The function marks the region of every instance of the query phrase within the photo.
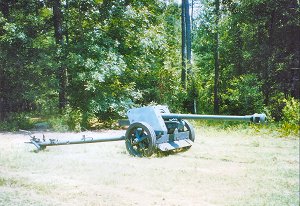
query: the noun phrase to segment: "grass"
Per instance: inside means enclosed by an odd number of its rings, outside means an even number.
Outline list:
[[[299,206],[299,137],[291,137],[277,138],[276,134],[261,128],[259,133],[254,131],[254,129],[230,128],[223,130],[212,127],[206,126],[196,128],[196,142],[189,151],[161,156],[154,156],[150,158],[135,158],[128,155],[123,141],[115,142],[80,145],[49,147],[44,152],[33,153],[34,146],[22,143],[29,139],[21,134],[7,133],[0,133],[0,205],[11,206],[20,205],[24,206],[29,205],[131,205],[216,205],[240,206],[244,205],[263,206],[282,205]],[[83,133],[46,133],[46,138],[53,138],[62,137],[67,138],[80,137]],[[104,131],[100,133],[84,132],[92,136],[124,135],[124,131]]]

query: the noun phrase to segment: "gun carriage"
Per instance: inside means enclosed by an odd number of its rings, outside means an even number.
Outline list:
[[[79,144],[90,143],[125,140],[125,145],[128,152],[134,156],[151,156],[157,148],[162,151],[167,151],[182,148],[190,148],[195,140],[195,132],[193,126],[189,123],[189,119],[220,120],[243,121],[257,123],[264,123],[266,120],[266,114],[257,114],[242,116],[216,115],[203,115],[170,113],[170,112],[167,106],[160,105],[158,106],[150,106],[131,109],[127,112],[129,127],[128,127],[124,136],[116,137],[96,138],[84,136],[80,139],[61,140],[57,139],[47,139],[43,135],[43,139],[39,139],[32,135],[29,143],[36,145],[37,151],[42,150],[49,146]]]

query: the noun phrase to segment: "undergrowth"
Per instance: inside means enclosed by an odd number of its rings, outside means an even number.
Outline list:
[[[111,129],[118,129],[117,119],[106,118],[103,122],[99,117],[87,113],[83,113],[80,109],[75,109],[67,106],[62,112],[58,112],[51,115],[44,116],[34,113],[18,113],[12,114],[4,121],[0,122],[0,131],[17,131],[21,129],[27,130],[36,129],[51,130],[61,132],[73,131],[78,132],[86,130]],[[232,131],[242,131],[248,133],[258,133],[268,135],[272,134],[274,136],[280,137],[299,136],[300,126],[299,122],[300,114],[299,110],[300,106],[299,101],[292,99],[284,100],[285,105],[282,111],[282,121],[276,121],[272,118],[272,114],[267,113],[267,122],[262,124],[255,124],[246,122],[226,121],[218,121],[208,120],[192,121],[194,126],[212,127],[215,129],[231,132]]]

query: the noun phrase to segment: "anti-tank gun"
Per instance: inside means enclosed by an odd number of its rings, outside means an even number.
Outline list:
[[[170,113],[170,112],[167,106],[158,105],[160,106],[150,106],[131,109],[127,112],[129,127],[128,127],[124,136],[100,138],[88,137],[84,136],[80,139],[61,140],[57,139],[46,139],[43,135],[43,139],[38,139],[31,135],[30,143],[36,146],[37,150],[43,150],[49,146],[65,145],[90,143],[114,141],[125,140],[125,145],[128,152],[134,156],[150,156],[154,153],[156,149],[163,151],[175,150],[181,148],[190,148],[195,140],[195,132],[193,126],[189,123],[188,119],[220,120],[243,121],[257,123],[264,123],[266,120],[266,114],[257,114],[242,116],[218,115],[208,115],[182,114]]]

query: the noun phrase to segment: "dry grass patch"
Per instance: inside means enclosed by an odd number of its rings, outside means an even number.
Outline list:
[[[0,134],[0,205],[20,205],[24,206],[29,205],[133,205],[245,205],[299,205],[299,138],[277,138],[266,135],[262,136],[240,131],[223,132],[210,128],[197,128],[196,142],[189,151],[169,155],[155,156],[148,158],[135,158],[128,155],[123,141],[80,145],[49,147],[44,151],[37,154],[33,152],[34,146],[22,143],[29,139],[21,134],[14,134],[6,133]],[[83,134],[75,133],[46,133],[47,138],[62,137],[79,137]],[[106,131],[99,133],[89,132],[89,136],[123,135],[125,131]]]

